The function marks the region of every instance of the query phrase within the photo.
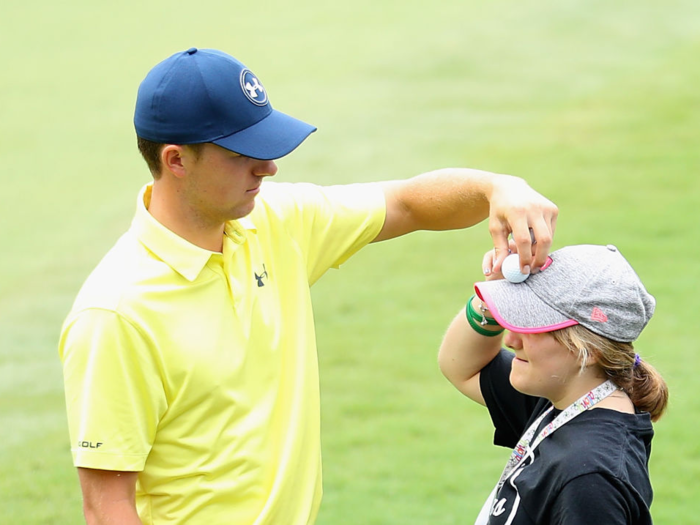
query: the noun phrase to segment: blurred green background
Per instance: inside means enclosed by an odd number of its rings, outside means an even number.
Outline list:
[[[700,278],[698,220],[700,216],[700,5],[697,0],[492,1],[459,0],[319,2],[126,1],[111,3],[71,0],[62,3],[30,0],[5,4],[0,24],[3,55],[0,77],[0,247],[0,515],[4,524],[74,524],[82,521],[78,482],[71,462],[56,341],[60,326],[83,279],[131,221],[137,191],[150,177],[137,152],[131,119],[138,84],[155,62],[190,46],[219,48],[241,59],[263,80],[275,107],[320,127],[298,151],[279,162],[278,180],[305,180],[324,184],[403,178],[439,167],[464,166],[519,175],[561,207],[554,248],[577,243],[616,244],[632,263],[658,301],[656,316],[636,346],[666,377],[672,393],[668,414],[658,423],[650,469],[656,496],[652,509],[656,524],[697,524],[700,507],[700,440],[695,429],[700,411],[696,333]],[[325,493],[318,524],[470,524],[501,471],[509,451],[492,447],[489,415],[456,392],[437,370],[436,353],[444,330],[480,277],[481,254],[491,246],[485,223],[463,232],[423,233],[369,247],[314,286],[322,382],[322,410]]]

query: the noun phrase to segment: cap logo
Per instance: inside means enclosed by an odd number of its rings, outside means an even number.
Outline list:
[[[603,323],[607,323],[608,319],[607,315],[597,307],[594,307],[591,314],[591,320]]]
[[[268,101],[266,90],[255,75],[249,69],[244,69],[241,73],[240,82],[243,92],[248,99],[254,104],[260,106],[264,106]]]

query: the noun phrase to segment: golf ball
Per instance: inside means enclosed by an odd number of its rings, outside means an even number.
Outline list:
[[[528,278],[530,274],[524,274],[520,272],[519,258],[519,254],[511,254],[506,257],[501,267],[501,271],[507,281],[514,283],[518,283],[522,282]]]

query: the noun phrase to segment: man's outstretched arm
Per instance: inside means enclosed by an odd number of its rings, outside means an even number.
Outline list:
[[[541,267],[545,262],[552,242],[558,211],[556,205],[535,191],[521,178],[469,169],[452,168],[433,171],[405,180],[382,182],[388,211],[384,225],[374,242],[390,239],[418,230],[445,230],[468,228],[489,217],[489,230],[493,240],[497,258],[493,270],[497,272],[508,253],[508,235],[512,234],[520,255],[521,269],[528,265],[533,269]],[[536,242],[533,246],[530,229]]]

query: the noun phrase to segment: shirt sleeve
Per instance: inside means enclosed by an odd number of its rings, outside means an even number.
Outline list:
[[[332,186],[322,186],[306,183],[276,183],[270,182],[264,185],[264,200],[285,224],[290,235],[294,238],[306,260],[308,278],[311,285],[330,268],[337,268],[359,250],[374,240],[383,227],[386,215],[386,203],[381,185],[376,183],[367,183]]]
[[[651,523],[645,507],[642,508],[627,486],[600,473],[592,473],[577,477],[567,483],[561,490],[552,506],[550,524],[555,525],[589,525],[593,523],[609,525],[627,525],[633,523]]]
[[[142,471],[151,448],[159,420],[167,408],[166,398],[157,363],[151,354],[146,339],[132,324],[113,311],[100,309],[89,309],[79,313],[64,327],[59,346],[59,354],[63,363],[66,402],[73,460],[76,467],[123,471]]]
[[[480,371],[480,388],[493,423],[495,428],[494,439],[494,444],[510,448],[514,447],[526,429],[528,424],[542,402],[541,398],[526,395],[519,392],[512,386],[509,378],[514,354],[505,349],[501,349],[500,353],[487,365]]]

